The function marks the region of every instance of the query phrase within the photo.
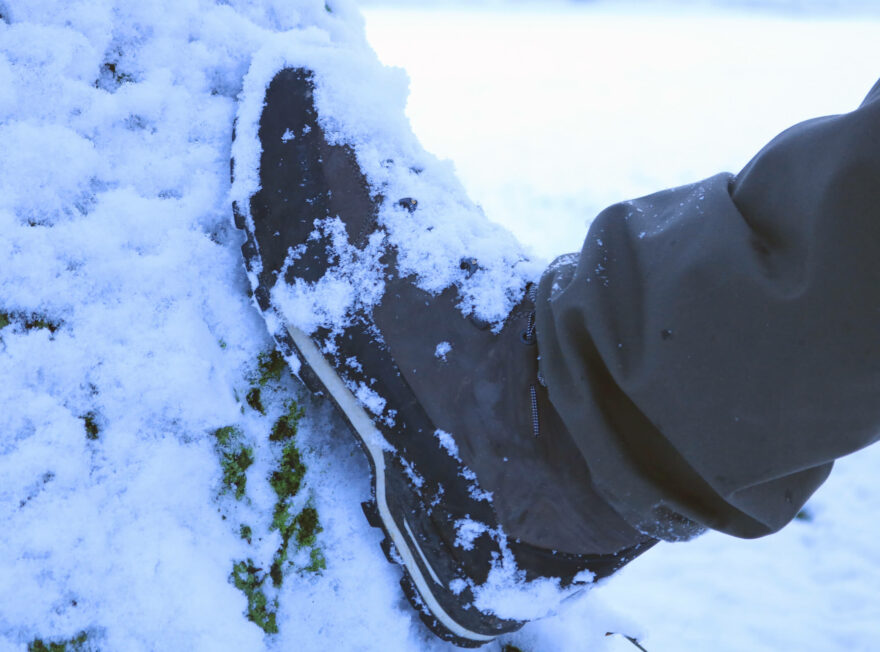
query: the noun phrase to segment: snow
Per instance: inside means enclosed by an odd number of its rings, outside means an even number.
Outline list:
[[[383,268],[379,260],[383,250],[383,235],[376,233],[371,235],[366,246],[361,250],[349,244],[343,222],[337,217],[332,219],[316,220],[312,237],[327,236],[331,241],[335,265],[315,283],[307,283],[298,278],[295,284],[278,284],[271,290],[273,304],[279,307],[285,315],[296,316],[290,321],[305,332],[312,333],[319,327],[339,329],[349,324],[355,311],[371,306],[380,299],[384,291]],[[304,252],[292,247],[285,261],[285,269]]]
[[[446,341],[442,341],[436,345],[434,354],[439,360],[446,361],[446,356],[450,353],[452,349],[452,345]]]
[[[455,523],[456,533],[456,539],[454,543],[465,550],[472,550],[474,546],[474,541],[489,529],[485,524],[468,518],[459,520]]]
[[[440,429],[437,429],[434,434],[440,446],[452,457],[460,463],[461,461],[458,448],[453,436],[449,433]]]
[[[376,416],[381,416],[385,409],[387,401],[363,382],[359,382],[356,387],[352,388],[353,392],[360,403],[366,407]]]
[[[452,434],[441,429],[436,429],[434,435],[440,447],[451,457],[459,463],[459,476],[463,478],[469,482],[468,489],[469,494],[474,500],[491,502],[493,496],[492,492],[484,490],[479,486],[478,480],[476,475],[470,468],[463,464],[460,456],[458,447]]]
[[[11,0],[0,2],[0,309],[12,322],[0,330],[0,557],[0,649],[24,651],[33,640],[68,641],[84,631],[99,650],[323,650],[449,650],[425,631],[401,594],[399,568],[386,562],[359,505],[369,498],[369,469],[353,440],[326,405],[298,394],[290,377],[264,392],[266,416],[247,406],[261,353],[271,347],[264,323],[250,302],[239,252],[242,237],[231,226],[230,199],[255,188],[253,174],[228,183],[233,116],[256,119],[260,106],[238,102],[281,61],[305,56],[328,73],[318,94],[331,116],[331,134],[356,146],[373,184],[419,199],[418,221],[389,201],[380,213],[392,244],[407,245],[401,264],[432,290],[456,282],[467,289],[466,309],[497,316],[540,265],[520,261],[521,250],[505,231],[482,222],[480,207],[462,199],[462,184],[472,198],[544,260],[579,247],[586,223],[607,203],[740,167],[770,136],[797,120],[854,107],[876,78],[878,24],[866,3],[846,3],[858,20],[822,4],[823,20],[777,10],[804,4],[779,1],[775,12],[753,16],[697,1],[666,12],[653,5],[515,5],[366,11],[367,36],[382,60],[408,69],[382,69],[370,57],[357,7],[349,1],[279,1],[158,0],[154,2]],[[648,649],[871,650],[880,635],[878,528],[877,446],[843,461],[808,506],[811,520],[798,520],[774,537],[747,542],[710,534],[691,543],[658,546],[598,588],[559,606],[558,613],[503,639],[528,651],[630,649],[609,631],[638,635]],[[269,480],[281,450],[269,435],[287,397],[297,397],[307,410],[296,440],[308,471],[292,506],[315,505],[326,570],[305,573],[301,549],[278,592],[278,634],[267,635],[245,617],[248,601],[228,580],[234,562],[249,558],[266,568],[280,538],[270,524],[276,496]],[[213,432],[234,424],[254,454],[242,502],[224,492]],[[510,614],[532,615],[558,589],[549,580],[518,596],[502,591],[514,579],[502,563],[478,599]],[[351,279],[341,278],[326,318],[330,324],[352,306]],[[406,133],[406,119],[384,108],[403,105],[409,85],[409,118],[428,155]],[[466,279],[455,253],[464,248],[486,267]],[[376,133],[404,165],[382,167],[387,151],[369,150]],[[258,152],[243,137],[237,156],[253,161]],[[239,536],[244,521],[254,528],[252,544]],[[346,82],[367,69],[360,84]]]

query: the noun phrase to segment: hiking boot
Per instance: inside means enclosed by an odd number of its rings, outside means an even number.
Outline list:
[[[529,286],[504,319],[491,323],[462,311],[461,289],[454,284],[437,294],[419,288],[415,278],[399,273],[402,251],[390,244],[378,215],[384,209],[401,218],[418,218],[418,197],[383,197],[372,189],[351,146],[330,143],[315,109],[313,72],[285,68],[269,83],[259,124],[259,189],[234,207],[235,221],[248,238],[242,248],[255,298],[278,345],[307,387],[332,401],[364,449],[372,469],[373,500],[363,506],[370,524],[383,530],[385,555],[403,567],[405,593],[433,633],[462,646],[477,646],[522,626],[523,619],[492,604],[492,590],[550,577],[570,591],[611,574],[656,542],[627,525],[594,491],[585,463],[549,400],[538,373],[534,297]],[[459,264],[462,279],[480,272],[480,261],[463,256]]]

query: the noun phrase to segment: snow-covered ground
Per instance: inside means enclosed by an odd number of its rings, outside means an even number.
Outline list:
[[[310,402],[264,353],[271,347],[263,324],[250,304],[229,208],[229,139],[238,96],[254,53],[278,32],[310,25],[332,40],[358,40],[359,18],[351,2],[264,0],[245,1],[0,0],[0,423],[0,650],[23,650],[67,641],[69,650],[447,650],[423,630],[399,590],[400,570],[386,562],[359,506],[369,496],[368,467],[351,438],[322,404]],[[589,219],[607,203],[741,166],[763,142],[793,121],[854,106],[880,73],[879,23],[856,2],[842,3],[861,16],[834,15],[833,3],[822,3],[822,20],[802,14],[807,3],[776,3],[799,11],[746,15],[698,2],[662,12],[655,5],[486,3],[481,10],[439,5],[431,11],[369,6],[367,36],[385,62],[406,67],[411,75],[410,119],[427,149],[453,159],[471,195],[542,257],[577,249]],[[526,651],[635,649],[606,630],[639,634],[648,650],[870,650],[880,641],[880,565],[878,535],[880,447],[846,459],[809,505],[808,515],[774,537],[749,543],[710,534],[693,543],[661,546],[559,613],[504,639]],[[306,410],[293,449],[278,429],[295,397]],[[276,633],[266,634],[245,616],[248,609],[257,619],[274,613]],[[281,586],[260,577],[285,553]],[[296,477],[282,474],[296,456],[308,470]],[[289,513],[288,526],[272,523],[281,504]],[[306,526],[316,512],[321,529]]]

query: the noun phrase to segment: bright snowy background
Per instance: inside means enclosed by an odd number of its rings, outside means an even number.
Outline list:
[[[358,504],[369,495],[367,467],[358,449],[324,406],[300,397],[307,413],[296,440],[308,470],[295,507],[315,506],[323,528],[316,540],[327,567],[319,574],[306,570],[314,559],[300,550],[277,595],[277,634],[267,636],[244,616],[248,600],[229,580],[234,563],[247,559],[266,566],[280,542],[270,524],[275,496],[268,480],[282,453],[267,437],[296,387],[284,376],[264,386],[265,417],[243,400],[260,381],[259,355],[271,345],[249,301],[228,205],[229,134],[242,78],[265,35],[302,21],[335,29],[332,19],[358,23],[352,6],[340,2],[335,16],[304,10],[294,18],[290,2],[265,0],[250,3],[0,0],[0,93],[0,523],[0,650],[24,650],[35,641],[86,640],[80,647],[105,650],[440,650],[448,648],[424,633],[398,588],[399,570],[386,562]],[[795,121],[854,107],[880,74],[880,23],[868,2],[780,2],[768,10],[745,14],[748,3],[578,3],[434,5],[428,10],[368,3],[367,36],[384,62],[406,67],[411,77],[410,118],[427,149],[454,160],[463,182],[492,218],[510,227],[541,258],[578,249],[588,221],[607,203],[741,167],[766,140]],[[648,650],[872,650],[880,642],[879,446],[841,462],[804,514],[776,537],[746,542],[711,534],[689,544],[661,545],[558,614],[505,639],[528,652],[627,649],[628,643],[603,637],[610,629],[639,635]],[[223,491],[222,452],[212,431],[233,424],[254,453],[244,500]],[[244,522],[254,530],[251,543],[239,536]]]

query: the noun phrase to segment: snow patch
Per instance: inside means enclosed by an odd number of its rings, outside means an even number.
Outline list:
[[[364,249],[359,249],[350,245],[344,223],[338,218],[315,219],[315,228],[309,239],[326,242],[326,250],[329,263],[327,271],[319,280],[311,283],[297,277],[292,284],[276,283],[270,292],[273,305],[280,311],[290,323],[306,333],[312,333],[320,327],[336,332],[350,324],[356,313],[365,311],[382,297],[384,290],[384,267],[379,260],[384,250],[384,235],[379,232],[371,234]],[[286,267],[301,254],[301,250],[291,250],[281,274],[283,276]]]
[[[461,459],[459,456],[459,451],[456,443],[452,435],[449,433],[440,429],[436,429],[434,434],[440,446],[452,457],[460,463],[461,463]]]
[[[448,341],[444,341],[436,344],[434,355],[441,360],[446,361],[446,357],[452,349],[452,345]]]
[[[353,388],[354,395],[360,403],[376,416],[381,416],[386,407],[387,401],[361,381],[356,384]]]
[[[449,583],[449,588],[455,595],[459,595],[468,587],[468,583],[464,579],[456,578]]]
[[[475,540],[490,529],[486,524],[475,521],[469,518],[457,520],[455,524],[456,534],[455,545],[469,551],[473,549]]]
[[[415,468],[411,462],[401,457],[400,460],[405,472],[415,487],[420,488],[424,487],[424,479],[415,469]]]

